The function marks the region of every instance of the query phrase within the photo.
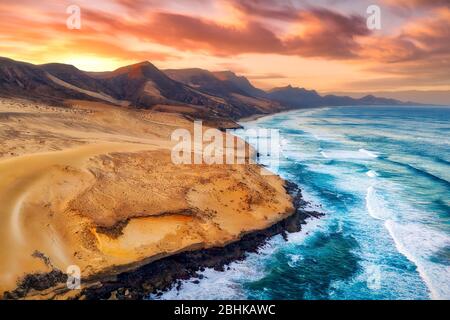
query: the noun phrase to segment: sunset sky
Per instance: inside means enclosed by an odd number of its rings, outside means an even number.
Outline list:
[[[161,69],[198,67],[214,71],[227,69],[246,76],[256,85],[265,89],[290,84],[320,91],[450,90],[450,0],[320,0],[316,1],[276,0],[182,0],[178,1],[156,0],[49,0],[45,1],[25,0],[0,0],[0,56],[34,63],[59,62],[72,64],[83,70],[111,70],[124,65],[145,60],[149,60]],[[381,30],[370,31],[366,26],[367,8],[371,3],[381,7]],[[81,8],[81,30],[71,30],[66,27],[66,8],[74,3]]]

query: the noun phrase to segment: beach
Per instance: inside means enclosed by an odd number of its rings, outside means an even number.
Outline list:
[[[1,291],[5,298],[58,298],[81,297],[83,290],[117,274],[131,271],[165,257],[183,252],[225,246],[252,232],[266,229],[295,213],[293,202],[282,179],[275,175],[261,176],[259,165],[173,165],[170,158],[170,151],[173,146],[170,136],[175,127],[191,130],[192,122],[179,115],[117,107],[95,102],[71,101],[71,107],[54,107],[22,100],[2,99],[0,105],[0,133],[5,142],[1,146],[0,171],[3,178],[0,185],[3,204],[0,214],[2,230],[0,274]],[[67,290],[65,269],[74,265],[81,269],[82,290]],[[32,285],[32,279],[41,279],[38,285]]]

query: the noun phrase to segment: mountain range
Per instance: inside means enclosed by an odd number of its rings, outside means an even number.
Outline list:
[[[56,63],[37,65],[0,57],[0,95],[6,97],[19,97],[54,104],[63,104],[70,100],[83,100],[100,101],[125,107],[142,108],[181,113],[188,117],[205,119],[210,121],[227,120],[233,121],[243,117],[261,114],[267,114],[296,108],[347,105],[399,105],[405,103],[398,100],[381,98],[370,95],[357,99],[346,96],[328,95],[322,96],[315,91],[289,86],[277,88],[267,91],[254,87],[249,80],[230,71],[213,72],[197,68],[160,70],[148,61],[127,66],[108,72],[88,72],[80,70],[71,65]]]

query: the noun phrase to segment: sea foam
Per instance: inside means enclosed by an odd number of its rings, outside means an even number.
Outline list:
[[[374,178],[378,176],[378,173],[377,172],[373,170],[370,170],[366,172],[366,175],[372,178]]]
[[[450,285],[443,280],[450,279],[450,269],[449,265],[432,262],[430,259],[439,249],[450,245],[450,241],[449,237],[439,232],[421,225],[413,224],[401,224],[392,220],[386,220],[385,226],[395,243],[397,250],[402,254],[416,266],[418,272],[430,291],[431,298],[436,299],[450,299]]]
[[[231,263],[225,267],[226,271],[218,271],[208,267],[204,271],[198,272],[198,277],[180,281],[178,285],[174,285],[168,290],[159,295],[154,293],[149,296],[150,299],[175,300],[203,300],[226,299],[246,299],[246,294],[241,284],[243,282],[256,281],[265,275],[263,266],[265,259],[271,256],[279,246],[286,242],[279,235],[272,238],[255,253],[249,253],[244,260]]]
[[[362,148],[358,150],[360,152],[372,158],[377,158],[378,156],[378,155],[371,151],[369,151],[365,149]]]
[[[381,220],[385,220],[392,216],[391,215],[385,204],[383,199],[382,199],[378,196],[374,186],[370,186],[367,188],[366,197],[366,207],[369,214],[369,215],[375,219]]]
[[[331,150],[321,151],[320,153],[324,158],[337,159],[373,159],[378,157],[377,155],[372,152],[368,151],[364,149],[359,149],[358,151],[346,150]]]

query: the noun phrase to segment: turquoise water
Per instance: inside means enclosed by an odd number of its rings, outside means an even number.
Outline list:
[[[245,128],[274,128],[280,130],[282,151],[279,166],[270,168],[282,176],[299,184],[312,207],[325,213],[325,217],[309,221],[301,232],[290,234],[286,242],[279,236],[273,238],[257,253],[252,253],[243,261],[230,264],[227,271],[221,272],[208,269],[201,273],[202,278],[183,281],[179,291],[175,288],[163,294],[162,299],[405,299],[450,298],[450,108],[439,107],[342,107],[299,110],[244,123]],[[264,156],[260,162],[268,163]]]

